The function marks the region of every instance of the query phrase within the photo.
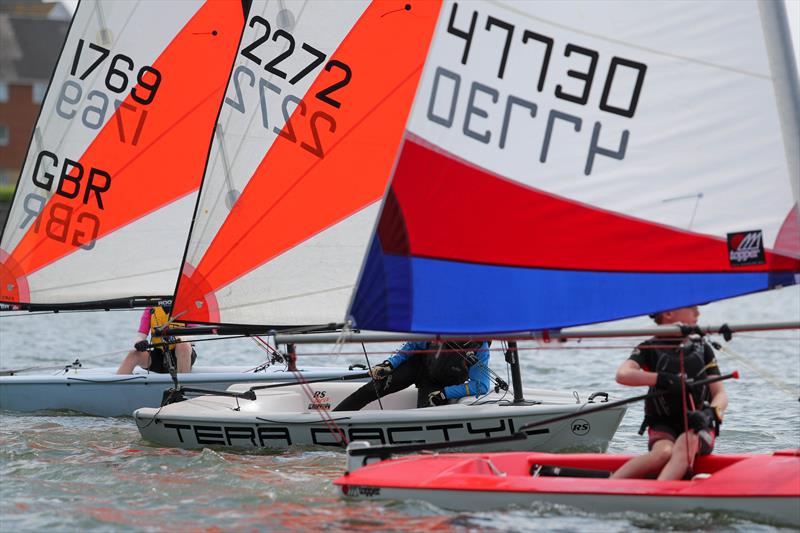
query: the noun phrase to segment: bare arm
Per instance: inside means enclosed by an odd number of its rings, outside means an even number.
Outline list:
[[[639,364],[631,359],[627,359],[619,366],[616,375],[616,381],[621,384],[631,386],[655,386],[657,378],[657,373],[643,370]]]
[[[727,408],[728,404],[728,397],[723,382],[718,381],[709,384],[710,391],[712,400],[710,404],[712,408],[716,409],[719,418],[721,419],[724,412]]]

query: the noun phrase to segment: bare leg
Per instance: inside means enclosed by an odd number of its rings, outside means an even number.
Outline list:
[[[683,478],[686,473],[689,466],[688,458],[693,458],[698,451],[699,441],[699,437],[693,430],[680,435],[676,440],[670,459],[659,475],[657,480],[679,480]]]
[[[133,350],[131,350],[126,356],[116,372],[118,374],[132,374],[134,369],[137,365],[146,370],[150,365],[150,356],[148,352],[144,352]]]
[[[187,373],[191,371],[191,358],[192,348],[190,343],[186,342],[176,344],[175,351],[177,366],[177,373]]]
[[[646,454],[638,456],[630,460],[612,474],[611,478],[619,479],[626,478],[643,478],[649,474],[659,472],[670,459],[672,455],[673,445],[671,441],[666,439],[662,439],[655,442],[652,449]]]

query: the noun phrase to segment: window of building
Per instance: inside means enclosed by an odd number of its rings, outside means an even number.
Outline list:
[[[0,146],[7,146],[10,141],[10,131],[8,126],[4,124],[0,124]]]
[[[34,104],[41,104],[44,98],[47,88],[47,84],[43,83],[34,83],[32,90],[32,100]]]
[[[17,176],[17,172],[12,169],[4,168],[0,168],[0,185],[7,185],[15,183]]]
[[[6,83],[0,83],[0,102],[8,102],[9,100],[9,85]]]

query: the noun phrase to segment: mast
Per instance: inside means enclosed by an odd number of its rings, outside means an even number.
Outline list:
[[[788,22],[784,2],[779,1],[759,0],[758,6],[772,74],[775,81],[774,86],[783,138],[785,154],[790,176],[795,178],[791,180],[796,206],[800,201],[800,84],[791,33]],[[800,227],[800,219],[797,226]]]

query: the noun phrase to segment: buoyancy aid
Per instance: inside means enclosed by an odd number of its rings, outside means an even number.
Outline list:
[[[424,356],[427,372],[430,379],[441,386],[446,386],[464,383],[469,377],[469,368],[477,362],[477,351],[483,346],[481,342],[450,342],[440,343],[428,343],[427,352]]]
[[[640,349],[652,350],[655,356],[655,365],[649,371],[681,374],[681,352],[683,352],[683,369],[688,379],[703,379],[708,377],[707,371],[712,367],[716,367],[716,360],[710,356],[710,362],[706,362],[705,351],[709,349],[704,341],[694,342],[687,347],[681,348],[681,339],[654,338],[640,345]],[[650,398],[645,401],[645,427],[653,419],[669,419],[677,422],[683,420],[683,414],[684,404],[680,394],[668,394]],[[686,404],[688,411],[702,406],[704,401],[710,401],[711,396],[709,386],[686,388]],[[648,392],[652,393],[658,390],[651,386]],[[655,346],[647,347],[648,343]]]
[[[170,342],[175,340],[175,336],[163,337],[155,335],[156,328],[160,328],[169,324],[176,327],[182,327],[183,323],[169,322],[169,314],[162,306],[157,306],[150,309],[150,332],[151,338],[150,343],[156,345],[163,342]],[[175,349],[176,344],[169,344],[168,349],[172,351]]]

